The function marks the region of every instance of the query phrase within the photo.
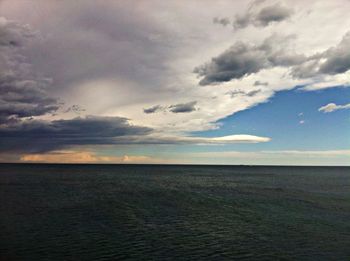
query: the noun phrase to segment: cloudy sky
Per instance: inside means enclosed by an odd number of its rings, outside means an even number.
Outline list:
[[[350,0],[288,1],[257,0],[253,1],[111,1],[0,0],[0,162],[136,163],[261,164],[350,165],[350,65]]]

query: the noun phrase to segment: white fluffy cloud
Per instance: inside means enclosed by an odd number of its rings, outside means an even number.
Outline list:
[[[348,104],[342,105],[338,105],[334,103],[330,103],[328,104],[323,106],[318,109],[318,111],[325,112],[323,113],[328,113],[338,110],[346,109],[350,109],[350,103]]]

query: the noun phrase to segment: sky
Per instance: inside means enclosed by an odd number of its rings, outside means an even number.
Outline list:
[[[0,162],[91,163],[217,164],[280,165],[350,165],[350,32],[350,0],[288,1],[259,0],[251,1],[173,1],[169,0],[107,1],[0,0]]]

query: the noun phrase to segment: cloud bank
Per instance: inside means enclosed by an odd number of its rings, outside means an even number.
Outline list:
[[[203,77],[198,84],[205,85],[218,84],[223,82],[227,82],[233,79],[239,79],[269,68],[281,66],[282,67],[289,67],[303,62],[306,58],[304,55],[298,54],[285,48],[285,45],[282,46],[277,43],[282,41],[287,43],[291,38],[291,36],[284,37],[276,35],[273,35],[265,39],[261,45],[254,45],[242,42],[237,42],[227,50],[207,63],[194,69],[194,71],[199,77]],[[255,83],[260,83],[259,81],[255,81]]]
[[[149,134],[152,130],[151,128],[139,126],[131,125],[127,118],[116,117],[88,116],[84,118],[80,117],[66,120],[42,121],[36,120],[29,120],[17,122],[6,125],[0,127],[0,148],[2,151],[35,152],[45,152],[60,149],[77,145],[103,145],[123,143],[126,140],[125,137],[130,137],[130,144],[132,141],[132,136],[140,136]]]

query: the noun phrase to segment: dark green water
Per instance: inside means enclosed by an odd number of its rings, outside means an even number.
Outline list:
[[[188,260],[350,260],[350,168],[332,167],[254,167],[222,166],[150,166],[84,165],[14,165],[2,164],[0,168],[0,260]]]

